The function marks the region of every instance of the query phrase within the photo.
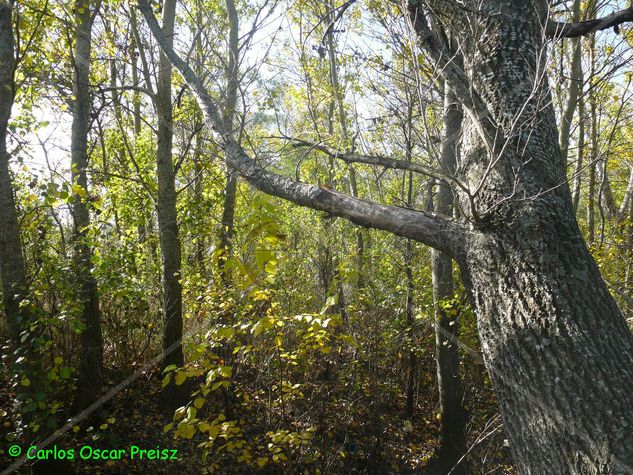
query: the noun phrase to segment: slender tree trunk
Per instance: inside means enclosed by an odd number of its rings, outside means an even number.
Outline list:
[[[81,353],[79,369],[79,380],[76,397],[76,404],[82,406],[91,402],[102,386],[101,372],[103,348],[99,304],[96,280],[91,271],[91,262],[92,250],[88,240],[88,229],[90,225],[87,171],[88,163],[88,137],[91,119],[90,75],[91,36],[93,12],[90,8],[90,0],[79,0],[76,4],[76,22],[74,51],[73,114],[71,133],[71,172],[73,184],[80,188],[74,197],[71,208],[73,219],[73,243],[77,273],[81,311],[81,320],[85,326],[81,334]]]
[[[26,310],[19,305],[28,293],[28,287],[20,237],[18,216],[13,191],[7,146],[7,130],[15,93],[14,77],[15,57],[12,24],[12,17],[13,1],[0,0],[0,224],[0,279],[2,283],[3,307],[10,335],[17,347],[19,343],[19,333],[27,317]]]
[[[565,165],[567,165],[568,152],[570,131],[575,111],[577,106],[580,90],[582,86],[582,47],[580,38],[570,38],[572,53],[572,58],[567,101],[562,115],[560,129],[560,145]],[[572,22],[576,23],[580,21],[581,0],[575,0],[572,9]]]
[[[598,127],[597,104],[596,90],[595,86],[590,88],[588,97],[590,118],[590,148],[591,152],[588,167],[589,171],[587,194],[587,240],[590,245],[594,244],[596,237],[595,213],[597,164],[599,152],[598,139]],[[595,79],[596,69],[596,56],[595,33],[590,35],[590,71],[589,75],[590,81]],[[596,18],[596,4],[595,0],[589,4],[590,19]]]
[[[437,250],[432,250],[432,269],[435,316],[436,359],[441,418],[440,423],[440,445],[437,455],[437,463],[442,473],[467,474],[465,463],[456,466],[466,451],[465,429],[466,417],[462,403],[463,395],[460,371],[460,360],[458,342],[458,316],[455,309],[446,304],[454,297],[454,289],[451,257]],[[441,168],[451,175],[455,173],[457,161],[457,145],[461,132],[463,116],[462,110],[449,87],[445,84],[445,94],[444,138],[441,149]],[[452,191],[446,182],[440,182],[435,200],[435,211],[448,216],[452,215],[454,198]]]
[[[156,157],[158,184],[157,209],[159,234],[162,257],[163,307],[163,317],[162,366],[166,367],[173,364],[179,366],[185,364],[181,342],[183,325],[182,312],[181,260],[181,248],[176,204],[175,173],[172,156],[173,124],[173,117],[171,91],[171,83],[172,66],[161,51],[159,64],[160,68],[157,85],[157,96],[156,101],[158,120],[157,146]],[[163,7],[163,32],[168,41],[173,45],[173,40],[176,0],[165,0]],[[168,401],[171,385],[169,385],[164,396]]]
[[[414,414],[415,404],[415,394],[417,367],[417,357],[414,345],[416,344],[415,325],[414,298],[414,284],[412,260],[413,260],[413,245],[411,240],[407,238],[405,250],[405,267],[406,287],[407,291],[406,298],[406,318],[408,335],[409,339],[408,343],[409,349],[408,360],[408,370],[405,414],[408,419],[412,419]],[[411,181],[411,175],[408,180]]]
[[[333,100],[330,107],[330,117],[332,117],[336,108],[337,111],[342,137],[346,147],[351,146],[349,131],[347,125],[347,116],[344,105],[344,91],[341,86],[339,79],[338,64],[336,57],[336,44],[334,40],[332,28],[327,36],[330,84],[333,92]],[[358,276],[357,283],[359,287],[363,287],[363,258],[365,247],[362,230],[360,227],[355,230],[356,239],[357,273]],[[351,163],[347,165],[351,196],[358,197],[358,188],[356,171]],[[333,2],[329,2],[329,10],[331,13],[329,21],[334,21],[334,15],[335,7]]]
[[[617,215],[617,209],[614,198],[610,180],[608,174],[608,159],[605,155],[599,162],[598,172],[600,180],[600,188],[599,192],[601,211],[602,215],[609,219],[614,219]]]
[[[233,0],[226,0],[229,24],[228,67],[226,72],[227,76],[226,97],[223,113],[223,122],[227,131],[233,132],[234,119],[237,103],[239,56],[239,17]],[[222,217],[222,226],[220,236],[220,246],[222,253],[218,261],[221,274],[224,284],[228,284],[230,279],[228,270],[224,267],[232,251],[232,243],[234,235],[234,223],[238,181],[236,172],[227,166],[225,192]]]
[[[417,369],[417,357],[416,352],[417,338],[415,320],[414,292],[413,257],[413,244],[411,239],[406,240],[404,259],[406,284],[406,301],[405,305],[407,332],[408,333],[407,344],[409,349],[408,356],[408,370],[405,413],[406,417],[411,420],[414,414],[415,404],[415,393]],[[414,107],[413,100],[407,101],[406,118],[403,128],[403,133],[405,140],[405,158],[407,162],[412,162],[414,141],[413,136],[413,113]],[[408,208],[413,208],[413,173],[410,171],[403,174],[403,200]],[[428,195],[433,195],[431,188]],[[406,184],[406,196],[404,193]]]
[[[596,180],[597,158],[598,149],[596,108],[595,103],[590,94],[591,131],[590,133],[591,149],[590,162],[588,166],[589,170],[587,189],[587,239],[589,244],[592,245],[596,239],[595,228],[596,230],[595,219]]]
[[[579,97],[578,106],[579,125],[578,130],[578,142],[577,159],[574,174],[574,183],[572,201],[574,211],[577,215],[579,205],[582,183],[583,169],[585,150],[585,108],[584,106],[585,102],[583,97]]]
[[[11,373],[15,380],[23,381],[27,379],[31,382],[27,387],[21,384],[13,387],[18,393],[16,400],[21,421],[22,439],[29,444],[33,438],[32,424],[35,418],[37,409],[25,410],[30,404],[35,405],[35,395],[40,391],[41,365],[41,346],[33,336],[40,330],[29,328],[35,321],[27,301],[29,290],[25,261],[20,236],[20,228],[9,163],[9,154],[7,148],[7,131],[15,94],[15,50],[13,32],[13,1],[0,0],[0,280],[2,284],[2,310],[5,316],[12,347]]]

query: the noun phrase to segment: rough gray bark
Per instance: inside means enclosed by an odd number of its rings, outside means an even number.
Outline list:
[[[466,111],[464,150],[457,172],[473,192],[457,191],[466,224],[426,213],[380,205],[297,182],[260,168],[223,128],[217,105],[198,77],[164,39],[146,0],[139,0],[139,5],[158,43],[189,84],[224,149],[227,162],[258,189],[301,205],[327,211],[362,225],[387,230],[437,248],[457,260],[476,312],[484,357],[498,400],[518,469],[524,474],[580,474],[629,473],[633,452],[633,336],[610,294],[585,244],[575,218],[557,136],[557,125],[544,74],[543,31],[546,2],[498,0],[466,1],[468,9],[449,0],[427,2],[453,29],[466,49],[466,72],[458,67],[429,30],[418,2],[408,4],[412,22],[429,57],[435,62]]]
[[[485,362],[496,392],[507,433],[520,472],[538,474],[583,473],[629,473],[633,452],[633,336],[608,291],[583,240],[574,215],[556,131],[555,117],[545,76],[538,75],[544,66],[541,26],[546,15],[545,2],[488,1],[468,3],[477,14],[459,14],[444,21],[469,23],[470,29],[455,29],[469,48],[467,59],[471,90],[456,89],[458,94],[478,95],[489,114],[470,110],[463,160],[459,167],[464,181],[480,188],[473,205],[469,196],[459,192],[463,210],[475,209],[479,215],[478,230],[465,247],[465,255],[457,257],[476,312]],[[487,144],[486,124],[474,124],[483,117],[495,126],[496,137],[507,145],[500,150]],[[421,12],[413,6],[414,23],[427,50],[435,46],[425,39],[428,33],[420,22]],[[449,8],[450,2],[431,1],[434,10]],[[459,86],[462,79],[449,73],[446,80]],[[460,101],[468,108],[477,101],[459,96]],[[486,32],[484,37],[469,37],[469,31]]]
[[[226,0],[229,25],[228,64],[226,72],[227,76],[226,95],[223,111],[223,121],[225,130],[232,134],[237,101],[238,86],[239,50],[239,17],[233,0]],[[228,272],[225,268],[226,261],[231,254],[234,231],[234,223],[237,192],[237,173],[227,166],[225,192],[222,217],[220,239],[220,246],[222,253],[218,261],[223,281],[226,285],[229,280]]]
[[[73,117],[71,131],[71,174],[73,184],[81,187],[81,191],[75,194],[71,207],[73,219],[73,245],[79,297],[79,304],[81,308],[81,320],[85,327],[81,334],[81,352],[79,368],[79,378],[76,397],[76,404],[83,405],[90,403],[102,386],[101,372],[103,348],[99,304],[96,280],[91,271],[91,260],[92,250],[89,244],[87,231],[90,225],[87,171],[88,163],[88,136],[91,122],[90,65],[92,20],[94,12],[90,8],[90,0],[78,0],[75,6],[76,17],[73,59],[74,74],[73,79],[73,90],[74,100],[72,106]]]
[[[432,250],[432,273],[435,314],[436,361],[441,418],[440,423],[440,446],[437,453],[437,465],[442,473],[450,472],[456,475],[467,473],[465,462],[457,465],[466,451],[466,443],[465,432],[466,416],[462,403],[463,395],[460,372],[460,360],[458,342],[459,328],[457,314],[446,307],[446,302],[454,297],[452,262],[451,257],[437,250]],[[458,140],[461,132],[463,117],[462,110],[448,86],[445,85],[444,137],[441,148],[441,168],[452,174],[456,171]],[[452,215],[454,198],[452,190],[445,181],[440,181],[434,205],[436,212],[446,215]]]
[[[171,82],[172,66],[165,54],[160,53],[156,98],[156,108],[158,119],[156,162],[158,184],[157,209],[159,237],[162,257],[163,317],[162,362],[163,368],[173,364],[179,366],[184,365],[184,359],[181,342],[183,322],[182,315],[181,254],[176,204],[177,196],[175,185],[175,173],[172,156],[173,124],[173,110],[171,92]],[[162,13],[163,26],[162,31],[169,45],[173,45],[176,0],[165,0]],[[171,386],[168,386],[165,391],[169,394]]]
[[[14,84],[15,55],[12,24],[12,17],[13,1],[0,0],[0,224],[0,278],[2,285],[3,308],[6,315],[7,325],[12,341],[17,345],[19,341],[19,335],[22,325],[27,317],[25,310],[20,308],[20,303],[28,293],[28,287],[20,237],[18,215],[15,202],[9,165],[9,157],[7,149],[7,130],[15,93]]]

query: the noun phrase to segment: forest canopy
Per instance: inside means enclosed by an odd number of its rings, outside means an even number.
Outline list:
[[[0,0],[0,438],[1,473],[226,473],[633,474],[633,283],[633,142],[632,75],[633,7],[625,1],[395,0],[295,0]]]

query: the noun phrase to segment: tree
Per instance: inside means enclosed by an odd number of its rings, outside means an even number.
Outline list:
[[[432,250],[432,269],[435,316],[436,359],[441,418],[440,423],[440,445],[437,456],[437,464],[442,473],[448,473],[454,468],[455,475],[466,473],[465,464],[458,464],[466,451],[466,436],[465,432],[466,416],[462,403],[463,393],[460,372],[460,359],[458,343],[459,326],[457,316],[458,309],[450,302],[454,299],[453,266],[451,256],[436,250]],[[458,144],[463,118],[463,112],[449,86],[445,84],[444,97],[445,104],[444,119],[444,136],[441,149],[441,166],[449,173],[454,174],[458,159]],[[441,181],[439,185],[434,207],[435,211],[447,216],[452,215],[454,199],[453,193],[447,182]]]
[[[262,168],[238,145],[223,125],[217,104],[196,75],[165,40],[146,0],[139,5],[162,49],[189,84],[225,152],[227,163],[258,189],[300,205],[327,212],[365,226],[386,230],[424,243],[452,256],[458,263],[477,316],[484,357],[498,400],[517,465],[521,473],[627,473],[633,452],[633,336],[609,292],[582,238],[572,207],[544,65],[547,35],[542,33],[548,17],[546,2],[509,2],[498,0],[467,2],[464,8],[448,1],[408,2],[408,15],[422,47],[444,77],[465,110],[463,157],[458,165],[456,193],[463,217],[458,221],[440,215],[377,204],[317,186],[298,183]],[[466,67],[461,69],[443,44],[428,28],[425,9],[432,10],[446,27],[455,32]],[[573,26],[561,30],[567,34],[578,32]]]
[[[87,172],[88,164],[88,142],[91,120],[90,66],[91,62],[91,40],[92,24],[96,11],[91,10],[89,0],[79,0],[76,4],[76,19],[73,64],[74,69],[73,90],[73,116],[71,134],[71,169],[74,197],[72,204],[73,228],[73,239],[81,308],[81,320],[85,327],[81,334],[81,353],[79,371],[79,382],[77,388],[77,402],[79,406],[89,404],[100,389],[102,384],[101,372],[103,348],[97,282],[91,271],[92,265],[91,261],[92,251],[89,241],[90,216],[88,204],[89,200]]]
[[[13,341],[17,346],[22,325],[25,323],[26,311],[20,304],[28,292],[28,287],[19,231],[18,216],[14,196],[9,164],[9,155],[7,149],[7,140],[8,124],[13,104],[15,93],[14,75],[16,66],[12,18],[13,2],[2,0],[0,4],[0,220],[3,224],[0,228],[0,279],[2,283],[3,307],[6,313],[7,323]]]
[[[238,76],[240,60],[239,35],[239,17],[234,0],[226,0],[226,6],[229,26],[228,39],[228,60],[226,68],[226,98],[224,102],[223,115],[224,129],[232,133],[233,129],[238,95],[239,80]],[[231,169],[227,167],[226,180],[220,236],[220,247],[222,255],[217,259],[224,284],[229,282],[229,272],[226,268],[226,261],[230,257],[234,232],[234,224],[238,182],[236,173]]]
[[[161,52],[160,57],[155,105],[158,118],[156,165],[158,184],[157,208],[159,233],[162,258],[163,304],[163,355],[162,362],[163,368],[172,365],[182,366],[184,359],[181,342],[182,334],[182,300],[181,269],[181,248],[176,204],[177,196],[175,185],[175,172],[172,157],[173,125],[173,109],[171,92],[172,80],[172,67],[166,56]],[[163,33],[173,45],[173,39],[176,5],[176,0],[166,0],[163,5],[162,15],[163,19]],[[169,385],[167,392],[174,388]]]

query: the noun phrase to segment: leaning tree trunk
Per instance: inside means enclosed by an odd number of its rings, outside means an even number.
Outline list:
[[[183,323],[182,314],[181,249],[176,203],[175,173],[172,157],[173,123],[173,111],[171,93],[171,82],[172,66],[161,51],[159,64],[160,68],[157,86],[157,97],[156,102],[158,122],[156,160],[158,184],[157,208],[159,235],[162,256],[163,306],[163,321],[162,362],[163,368],[172,365],[183,366],[184,359],[181,341]],[[171,45],[173,41],[176,0],[165,0],[163,7],[163,32]],[[172,402],[170,395],[175,389],[169,384],[163,394],[166,402]]]
[[[480,188],[474,197],[458,189],[462,209],[469,210],[473,231],[458,261],[476,313],[485,362],[498,398],[508,438],[521,474],[580,474],[631,473],[633,456],[633,336],[606,287],[584,241],[575,218],[557,134],[557,128],[544,68],[543,26],[546,17],[545,2],[484,0],[476,13],[443,18],[446,22],[466,22],[470,28],[454,28],[466,50],[466,68],[471,88],[459,98],[467,102],[470,114],[466,126],[463,159],[459,165],[460,179],[472,190]],[[460,88],[465,78],[449,68],[447,79]],[[423,42],[427,33],[420,21],[414,22]],[[485,32],[481,38],[468,37],[471,31]],[[448,2],[432,2],[440,11]]]
[[[92,401],[102,385],[101,371],[103,347],[99,305],[96,280],[91,271],[91,260],[92,250],[88,242],[88,230],[90,223],[88,204],[88,185],[87,178],[88,156],[88,136],[90,125],[90,92],[89,88],[92,16],[89,0],[79,0],[76,5],[77,10],[74,51],[73,114],[71,133],[71,173],[73,183],[77,188],[71,208],[73,219],[73,239],[79,298],[81,309],[81,320],[85,327],[81,334],[81,351],[76,399],[76,404],[83,406]]]

